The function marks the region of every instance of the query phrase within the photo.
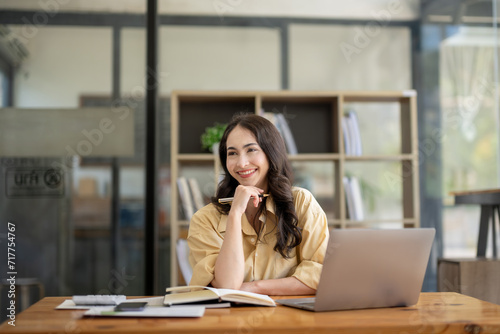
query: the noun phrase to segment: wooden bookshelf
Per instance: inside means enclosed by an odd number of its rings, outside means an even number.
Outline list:
[[[391,224],[406,228],[420,226],[418,166],[418,144],[416,102],[416,92],[412,90],[404,91],[315,91],[308,92],[298,91],[174,91],[171,96],[171,175],[172,179],[171,202],[171,285],[178,285],[178,269],[175,245],[178,238],[188,228],[189,222],[183,218],[179,209],[181,205],[175,180],[183,174],[184,169],[194,166],[207,169],[205,175],[211,175],[210,181],[214,190],[221,169],[218,156],[201,150],[200,137],[206,127],[219,123],[228,123],[234,114],[243,112],[259,114],[263,111],[284,113],[296,143],[299,154],[289,156],[292,165],[317,164],[316,170],[321,170],[331,182],[326,188],[322,183],[322,189],[316,193],[311,190],[325,210],[331,228],[362,228],[379,227],[383,224]],[[368,217],[360,221],[352,221],[348,217],[343,181],[343,177],[351,172],[351,165],[378,166],[382,164],[397,168],[389,177],[392,187],[398,187],[394,191],[398,194],[399,208],[393,217]],[[393,121],[398,127],[397,138],[387,140],[399,143],[394,152],[368,152],[359,156],[345,155],[341,121],[347,107],[351,104],[377,106],[391,104],[392,109],[397,110]],[[374,131],[384,131],[385,123],[373,122]],[[319,173],[314,171],[305,175],[312,179]],[[322,164],[326,164],[329,170],[325,172]],[[383,106],[380,112],[384,112]]]

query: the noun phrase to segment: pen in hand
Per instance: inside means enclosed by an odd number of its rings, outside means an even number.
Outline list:
[[[226,198],[222,198],[218,199],[218,202],[221,204],[231,204],[234,199],[234,197],[230,197]],[[260,198],[267,197],[270,195],[268,194],[260,194],[259,196]]]

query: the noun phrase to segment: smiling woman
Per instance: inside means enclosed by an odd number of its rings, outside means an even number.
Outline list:
[[[275,126],[265,118],[256,115],[244,114],[235,117],[226,128],[219,147],[219,155],[225,175],[211,204],[198,211],[191,220],[188,238],[193,275],[190,285],[211,285],[218,288],[229,288],[274,295],[315,294],[328,238],[328,228],[326,215],[309,191],[292,186],[293,177],[284,142]],[[219,203],[218,199],[233,196],[231,205]]]
[[[226,142],[227,148],[227,156],[226,165],[231,176],[237,180],[239,184],[259,187],[263,192],[267,191],[267,175],[269,168],[269,163],[267,158],[261,147],[257,143],[253,133],[241,126],[237,126],[229,135]]]

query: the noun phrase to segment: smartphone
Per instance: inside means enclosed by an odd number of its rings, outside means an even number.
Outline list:
[[[116,306],[114,310],[117,311],[142,311],[147,304],[147,302],[123,302]]]

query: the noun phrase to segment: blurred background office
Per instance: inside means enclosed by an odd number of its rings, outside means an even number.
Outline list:
[[[418,97],[421,226],[435,227],[438,233],[424,290],[436,290],[436,258],[474,256],[478,231],[479,207],[454,206],[449,191],[497,187],[499,178],[498,33],[498,0],[492,0],[355,0],[351,1],[249,0],[176,1],[158,0],[158,69],[154,74],[158,81],[158,217],[154,223],[158,229],[156,294],[161,294],[170,283],[170,189],[177,185],[170,178],[170,93],[174,90],[389,90],[396,91],[416,89]],[[144,253],[145,247],[145,146],[148,129],[145,120],[147,74],[154,70],[147,67],[146,0],[107,1],[59,0],[1,0],[0,5],[0,106],[4,108],[52,110],[85,110],[90,107],[114,107],[116,112],[109,117],[118,130],[132,125],[132,131],[122,131],[119,138],[131,150],[119,153],[112,146],[98,154],[70,154],[82,140],[92,141],[80,131],[75,131],[76,146],[63,145],[59,155],[43,151],[19,155],[11,151],[14,142],[29,139],[30,130],[42,126],[47,135],[57,136],[67,114],[57,123],[46,117],[42,125],[23,119],[26,130],[0,144],[0,277],[7,273],[7,221],[16,223],[16,264],[19,277],[34,278],[43,284],[46,295],[96,294],[111,293],[141,295],[145,293]],[[368,188],[366,208],[382,216],[398,197],[385,185]],[[322,172],[324,166],[317,164],[304,165],[301,176],[316,175],[303,184],[331,182]],[[212,175],[194,167],[192,173],[197,174],[206,198],[213,192]],[[384,128],[364,128],[371,137],[364,144],[385,142]],[[57,185],[41,181],[56,172]],[[318,191],[331,192],[316,185]],[[376,202],[381,195],[385,203]]]

